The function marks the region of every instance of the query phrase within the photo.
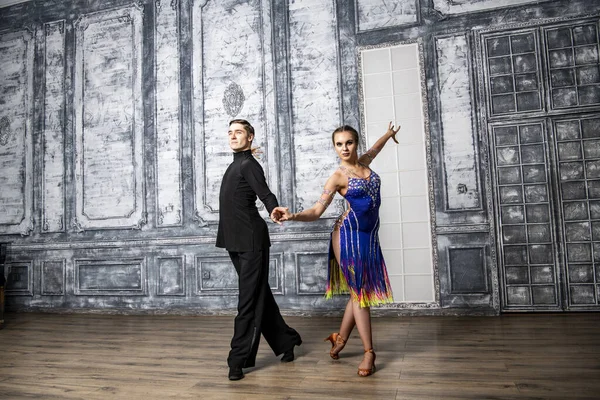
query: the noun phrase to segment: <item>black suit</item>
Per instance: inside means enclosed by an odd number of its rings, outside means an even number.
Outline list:
[[[227,249],[238,275],[239,291],[238,306],[228,363],[229,367],[254,367],[261,332],[276,355],[280,354],[302,343],[299,334],[285,323],[268,284],[269,268],[269,251],[270,243],[267,225],[260,215],[256,207],[257,195],[270,213],[278,204],[277,199],[267,186],[263,170],[249,150],[234,154],[234,160],[224,174],[220,192],[220,218],[216,246]]]

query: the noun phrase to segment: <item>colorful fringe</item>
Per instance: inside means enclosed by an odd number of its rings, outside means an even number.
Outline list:
[[[393,302],[393,297],[385,263],[382,256],[378,241],[371,244],[376,246],[373,252],[366,253],[375,256],[370,259],[362,260],[355,260],[356,264],[342,254],[342,266],[339,265],[334,256],[331,245],[330,244],[328,280],[325,298],[330,299],[335,295],[350,294],[353,301],[359,303],[361,308],[381,305]]]

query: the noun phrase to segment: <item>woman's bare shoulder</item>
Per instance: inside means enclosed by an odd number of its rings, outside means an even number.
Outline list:
[[[347,179],[346,176],[340,168],[337,168],[328,179],[328,183],[332,183],[336,186],[344,186],[345,183]]]

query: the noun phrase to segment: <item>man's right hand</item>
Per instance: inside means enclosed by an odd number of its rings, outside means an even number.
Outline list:
[[[281,225],[282,221],[286,221],[290,219],[292,214],[290,213],[288,208],[279,206],[273,209],[270,216],[273,222],[274,222]]]

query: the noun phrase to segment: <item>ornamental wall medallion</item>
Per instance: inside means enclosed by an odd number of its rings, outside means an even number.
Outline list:
[[[234,117],[239,114],[243,107],[245,99],[242,87],[233,81],[225,91],[223,98],[223,103],[225,110],[229,116]]]

